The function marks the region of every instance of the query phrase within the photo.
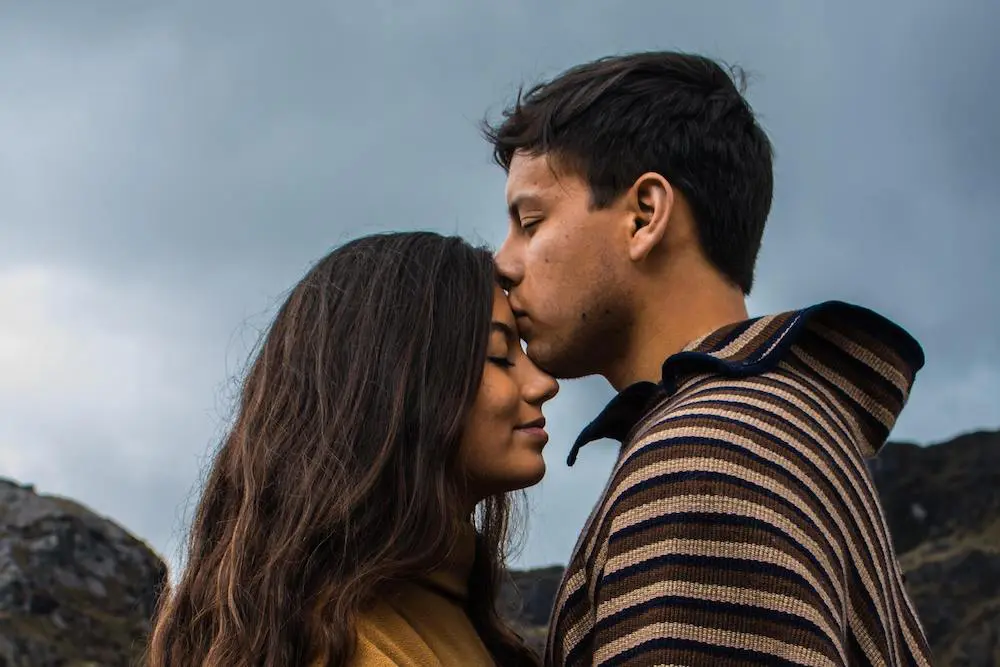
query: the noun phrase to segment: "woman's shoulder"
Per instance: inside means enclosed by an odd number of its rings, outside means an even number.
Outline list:
[[[367,610],[358,617],[355,628],[357,641],[352,667],[418,667],[430,664],[436,664],[437,660],[430,648],[402,614],[392,606],[383,602]]]
[[[435,665],[473,667],[495,664],[465,613],[460,607],[421,586],[414,586],[412,590],[389,601],[383,600],[359,616],[355,628],[357,640],[352,667],[426,667]]]

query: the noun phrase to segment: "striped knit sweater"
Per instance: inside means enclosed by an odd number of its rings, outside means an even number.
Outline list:
[[[836,301],[802,310],[760,318],[725,328],[693,343],[664,363],[661,383],[637,383],[619,394],[579,437],[569,457],[571,466],[581,445],[604,437],[624,443],[609,480],[578,542],[557,595],[546,653],[547,665],[930,665],[930,652],[895,558],[883,513],[864,460],[879,450],[902,409],[924,356],[920,347],[904,330],[869,310]]]

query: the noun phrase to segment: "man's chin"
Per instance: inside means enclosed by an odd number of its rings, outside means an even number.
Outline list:
[[[529,359],[539,368],[550,375],[560,380],[581,378],[595,373],[586,369],[583,365],[575,362],[537,338],[526,340],[525,352]]]

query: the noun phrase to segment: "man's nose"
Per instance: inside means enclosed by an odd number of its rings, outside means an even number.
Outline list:
[[[506,290],[520,283],[523,276],[523,265],[520,260],[516,251],[516,243],[509,234],[496,254],[494,259],[501,287]]]

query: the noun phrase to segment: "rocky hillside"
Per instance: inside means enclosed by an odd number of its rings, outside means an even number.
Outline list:
[[[150,549],[117,525],[96,515],[71,500],[36,494],[31,487],[0,479],[0,667],[125,667],[134,663],[141,651],[155,602],[155,593],[166,578],[166,566]]]
[[[142,543],[118,526],[69,500],[37,494],[32,488],[0,479],[0,667],[122,667],[133,665],[141,651],[158,590],[166,578],[165,564]],[[1000,666],[1000,432],[964,435],[944,444],[924,448],[906,444],[888,444],[872,468],[912,593],[941,666]],[[524,633],[537,647],[543,641],[547,619],[562,569],[557,567],[513,573],[514,585],[505,589],[506,607],[520,609],[515,616]]]
[[[978,432],[930,447],[896,443],[887,444],[871,469],[881,496],[897,553],[905,569],[908,585],[937,658],[935,665],[953,667],[988,667],[1000,665],[1000,432]],[[513,573],[514,585],[505,591],[507,609],[520,609],[515,615],[523,634],[537,646],[542,644],[549,611],[561,573],[560,566]]]
[[[876,462],[873,471],[893,534],[893,540],[906,573],[908,586],[921,614],[921,619],[940,665],[1000,666],[1000,432],[982,432],[962,436],[944,444],[923,448],[912,445],[889,446]]]

